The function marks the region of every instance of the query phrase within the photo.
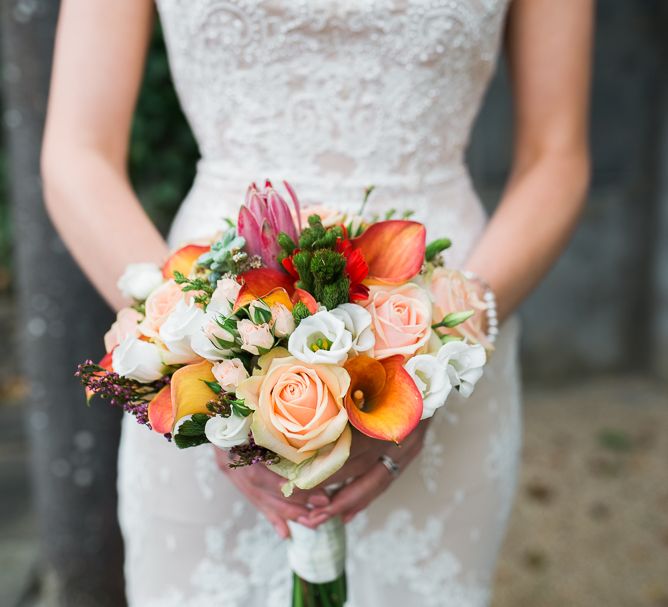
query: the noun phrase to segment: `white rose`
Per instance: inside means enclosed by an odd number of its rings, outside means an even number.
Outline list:
[[[236,280],[229,278],[223,278],[217,281],[216,288],[212,294],[210,302],[207,307],[207,312],[220,314],[226,316],[232,312],[234,302],[235,302],[242,286]]]
[[[410,359],[405,363],[405,368],[414,381],[423,396],[423,411],[421,419],[426,419],[432,417],[435,411],[444,405],[452,388],[452,384],[448,374],[447,365],[434,356],[427,354],[421,354]]]
[[[469,398],[477,382],[483,374],[483,368],[486,362],[486,355],[484,347],[479,344],[468,344],[462,341],[452,341],[443,345],[436,356],[440,361],[446,364],[451,383],[463,396]]]
[[[228,417],[224,417],[217,415],[212,417],[206,422],[205,429],[205,435],[210,442],[217,447],[223,449],[229,449],[235,446],[246,444],[248,440],[252,416],[243,417],[233,414]]]
[[[184,364],[196,361],[200,357],[194,351],[191,344],[192,338],[201,328],[202,321],[205,315],[202,309],[192,299],[189,304],[184,300],[180,300],[160,328],[159,337],[167,349],[164,358],[167,365]]]
[[[352,346],[352,334],[347,330],[343,321],[328,311],[321,311],[302,320],[299,325],[291,335],[288,342],[288,350],[295,357],[305,362],[313,364],[323,363],[328,364],[339,364],[345,361]]]
[[[223,360],[213,365],[212,372],[214,376],[225,392],[235,392],[237,387],[241,382],[249,377],[249,375],[241,360],[237,358]]]
[[[130,336],[114,349],[112,356],[112,368],[120,375],[144,383],[148,383],[160,379],[163,375],[163,364],[159,349],[155,344]]]
[[[338,306],[330,312],[344,323],[345,327],[352,335],[352,350],[360,354],[365,353],[371,350],[375,343],[375,337],[371,328],[371,324],[372,320],[371,315],[366,309],[359,305],[351,303],[346,303]]]
[[[283,304],[274,304],[271,309],[274,333],[276,337],[286,337],[295,331],[295,320],[290,310]]]
[[[145,300],[149,294],[163,283],[163,277],[162,272],[156,264],[150,263],[135,263],[128,265],[123,274],[117,282],[117,286],[122,293],[124,297],[131,298],[137,300]]]
[[[271,349],[274,344],[274,337],[268,324],[254,324],[251,320],[243,319],[237,323],[237,327],[241,341],[241,349],[246,351],[254,355],[259,355]]]

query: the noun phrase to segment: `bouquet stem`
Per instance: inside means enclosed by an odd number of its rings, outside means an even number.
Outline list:
[[[347,597],[347,585],[345,571],[334,581],[319,584],[309,582],[301,578],[295,573],[293,573],[293,584],[292,607],[344,607]]]
[[[290,521],[291,538],[288,545],[288,559],[293,571],[293,584],[292,607],[344,607],[347,597],[347,584],[345,572],[345,529],[340,517],[334,517],[314,530]]]

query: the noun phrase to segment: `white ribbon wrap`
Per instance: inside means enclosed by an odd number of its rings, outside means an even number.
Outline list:
[[[346,543],[345,528],[339,516],[325,522],[314,530],[292,521],[287,521],[291,534],[291,538],[288,542],[287,555],[291,569],[301,578],[311,583],[326,583],[336,580],[343,572],[345,567]]]

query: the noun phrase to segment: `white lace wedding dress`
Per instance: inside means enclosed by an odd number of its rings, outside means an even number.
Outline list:
[[[196,180],[174,223],[169,240],[173,246],[210,233],[222,225],[222,217],[235,215],[250,180],[290,180],[302,199],[356,208],[368,183],[377,186],[368,210],[414,209],[432,236],[448,236],[455,242],[446,259],[453,265],[463,265],[487,221],[462,160],[469,132],[496,61],[508,0],[158,0],[175,84],[202,152]],[[440,410],[431,424],[423,452],[379,499],[348,526],[350,606],[480,607],[488,604],[495,562],[514,494],[520,439],[520,396],[516,354],[517,328],[512,320],[502,329],[496,353],[471,399],[452,399],[447,411]],[[131,607],[288,607],[291,582],[282,544],[273,530],[216,467],[210,447],[182,451],[126,418],[120,456],[120,518],[125,537],[128,599]]]

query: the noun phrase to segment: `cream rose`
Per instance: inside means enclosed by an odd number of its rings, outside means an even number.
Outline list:
[[[127,337],[119,346],[115,348],[112,354],[112,368],[120,375],[145,384],[160,379],[163,374],[163,363],[159,349],[155,344],[132,337]]]
[[[423,407],[422,420],[432,417],[435,411],[444,405],[451,390],[452,386],[448,373],[447,365],[435,356],[428,354],[421,354],[409,359],[404,366],[423,396]]]
[[[227,450],[233,447],[245,444],[248,442],[251,420],[250,416],[246,417],[238,416],[233,413],[228,417],[217,415],[210,418],[205,425],[205,434],[208,440],[218,448]]]
[[[161,270],[156,264],[150,263],[136,263],[128,265],[122,276],[118,279],[117,286],[121,292],[125,297],[137,300],[145,300],[150,294],[150,293],[161,285],[163,281],[163,276]]]
[[[244,319],[237,322],[237,328],[241,342],[241,349],[255,355],[261,354],[270,349],[274,344],[274,338],[268,324],[262,324],[256,325],[250,320]]]
[[[345,361],[352,346],[352,334],[347,330],[343,321],[328,311],[324,310],[302,320],[299,325],[290,336],[288,343],[288,351],[295,357],[307,363],[339,364]]]
[[[290,462],[298,464],[312,457],[320,449],[330,446],[339,439],[346,428],[348,419],[343,400],[350,383],[350,377],[343,367],[331,365],[307,364],[293,357],[272,358],[265,374],[252,376],[240,384],[236,392],[237,396],[244,399],[246,405],[255,410],[251,427],[255,442],[273,451]]]
[[[479,296],[478,287],[470,281],[458,270],[437,267],[426,278],[427,287],[433,301],[433,310],[434,322],[439,322],[447,315],[453,312],[472,310],[476,312],[470,319],[452,329],[447,330],[448,333],[459,335],[473,343],[479,343],[489,350],[494,349],[487,337],[484,326],[486,305]]]
[[[169,280],[152,292],[148,297],[145,304],[145,316],[144,320],[139,327],[139,331],[147,337],[158,338],[160,328],[179,301],[185,297],[179,285],[173,280]]]
[[[242,286],[236,280],[229,278],[222,278],[216,282],[216,288],[213,293],[207,308],[207,312],[219,314],[226,316],[232,312],[234,302],[235,302]]]
[[[273,330],[276,337],[288,337],[295,329],[295,320],[290,310],[284,305],[279,303],[271,306]]]
[[[138,311],[132,308],[123,308],[118,313],[115,321],[104,337],[104,341],[106,352],[109,353],[118,345],[128,337],[138,337],[139,333],[138,326],[143,317]]]
[[[452,384],[463,396],[468,398],[472,393],[477,381],[483,376],[483,368],[486,362],[486,353],[484,347],[479,344],[470,344],[460,341],[453,341],[442,345],[436,357],[447,366],[449,376]]]
[[[427,292],[412,282],[397,287],[371,286],[368,300],[364,305],[371,315],[373,331],[375,335],[374,358],[383,359],[398,354],[409,357],[415,354],[429,342],[432,331],[431,301]]]
[[[250,376],[249,375],[241,360],[237,358],[223,360],[213,365],[212,373],[225,392],[235,392],[239,384]]]

